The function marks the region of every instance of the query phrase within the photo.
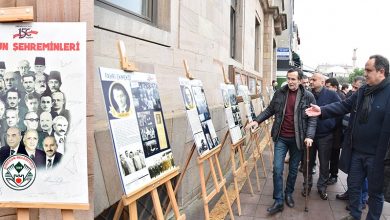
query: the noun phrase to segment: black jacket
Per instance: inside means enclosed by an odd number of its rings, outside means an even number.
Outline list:
[[[294,123],[295,137],[298,149],[304,149],[304,139],[309,138],[314,139],[315,135],[316,128],[317,122],[317,117],[308,117],[305,113],[305,109],[309,107],[311,103],[316,105],[316,101],[312,93],[304,89],[303,85],[299,85],[294,111]],[[256,117],[255,121],[259,123],[264,121],[273,115],[275,115],[275,120],[272,128],[271,135],[275,143],[279,136],[281,127],[284,117],[286,104],[288,93],[288,84],[275,92],[270,104],[260,115]]]

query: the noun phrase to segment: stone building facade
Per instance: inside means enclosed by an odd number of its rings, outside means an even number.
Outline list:
[[[221,93],[219,85],[224,82],[221,65],[229,73],[231,81],[237,84],[241,81],[252,86],[254,100],[261,94],[265,94],[276,74],[276,39],[287,27],[287,17],[283,12],[283,0],[226,0],[222,1],[208,0],[172,0],[140,1],[140,8],[120,6],[111,0],[96,0],[94,9],[95,15],[95,23],[94,34],[95,38],[94,65],[95,77],[98,77],[97,67],[119,68],[119,55],[116,44],[119,39],[125,43],[128,59],[134,62],[140,71],[156,74],[170,142],[176,165],[183,166],[193,142],[180,91],[178,77],[184,77],[183,59],[187,61],[190,71],[195,78],[202,80],[207,100],[218,137],[222,139],[227,129]],[[94,86],[95,126],[94,170],[95,174],[95,217],[117,202],[123,194],[113,152],[100,84],[97,79]],[[177,196],[179,206],[186,207],[199,199],[200,188],[199,175],[195,157],[193,157]],[[229,148],[225,145],[220,156],[222,166],[227,162],[229,155]],[[227,176],[230,170],[225,170]]]

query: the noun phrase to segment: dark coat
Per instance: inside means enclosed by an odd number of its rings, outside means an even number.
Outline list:
[[[45,152],[41,150],[37,149],[36,149],[35,153],[34,157],[35,156],[33,160],[37,168],[45,168],[46,162],[45,160],[46,156]]]
[[[7,145],[0,148],[0,165],[2,165],[6,159],[10,156],[10,152],[11,148]],[[21,143],[19,146],[17,153],[18,154],[28,155],[23,144]]]
[[[352,151],[352,138],[353,130],[355,126],[359,126],[358,119],[356,116],[356,112],[361,108],[363,101],[363,96],[366,85],[365,85],[345,100],[340,102],[334,103],[321,107],[322,118],[327,118],[341,116],[347,113],[351,113],[350,115],[350,119],[346,134],[343,142],[344,160],[340,160],[340,166],[345,166],[347,172],[349,172],[350,160],[351,155]],[[370,188],[376,191],[382,191],[383,187],[384,177],[384,160],[387,150],[390,146],[390,101],[387,101],[386,108],[387,110],[385,114],[384,120],[381,126],[381,130],[377,137],[378,142],[373,167],[373,172],[372,177],[376,181],[370,182]],[[380,92],[385,92],[390,100],[390,86],[388,86]]]
[[[304,89],[303,85],[299,85],[294,111],[294,129],[296,134],[295,137],[298,149],[304,149],[304,139],[309,138],[314,139],[315,135],[316,128],[317,122],[317,117],[308,117],[305,113],[306,108],[310,107],[310,104],[315,104],[316,101],[312,93]],[[287,85],[276,91],[269,105],[260,115],[256,117],[255,122],[256,120],[259,124],[275,114],[275,120],[272,128],[271,135],[275,143],[279,136],[285,112],[285,108],[288,95],[288,87]]]

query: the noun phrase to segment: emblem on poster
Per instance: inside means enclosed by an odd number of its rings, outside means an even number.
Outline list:
[[[24,155],[15,155],[10,157],[2,164],[2,177],[6,185],[10,188],[16,190],[24,190],[31,186],[35,180],[36,174],[36,167],[34,161],[28,157]]]

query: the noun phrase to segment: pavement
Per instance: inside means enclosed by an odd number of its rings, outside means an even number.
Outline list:
[[[336,184],[328,186],[328,200],[322,200],[317,192],[316,188],[315,188],[318,177],[318,165],[317,167],[317,171],[313,178],[314,182],[311,194],[308,198],[308,212],[304,212],[305,202],[305,198],[301,196],[303,176],[299,171],[293,195],[295,202],[295,208],[289,208],[286,204],[283,211],[271,216],[267,213],[266,209],[273,204],[274,201],[272,197],[273,189],[272,168],[271,170],[268,160],[266,164],[268,176],[261,179],[260,183],[261,187],[259,192],[257,189],[256,184],[255,170],[253,169],[250,176],[253,185],[254,195],[252,196],[249,189],[248,180],[245,184],[240,193],[242,213],[241,216],[238,216],[237,205],[235,201],[232,207],[235,220],[251,220],[274,219],[303,220],[301,219],[320,220],[337,220],[349,215],[349,213],[345,208],[347,204],[347,201],[336,200],[336,194],[344,193],[347,187],[346,178],[347,180],[347,175],[340,171],[338,180]],[[381,220],[390,219],[390,203],[385,202],[381,218]],[[288,164],[285,163],[284,176],[284,180],[286,180],[288,168]],[[362,219],[365,219],[367,214],[368,208],[363,211]],[[228,220],[230,219],[229,214],[224,218]],[[262,176],[261,168],[258,173]],[[259,166],[261,167],[259,160]]]

